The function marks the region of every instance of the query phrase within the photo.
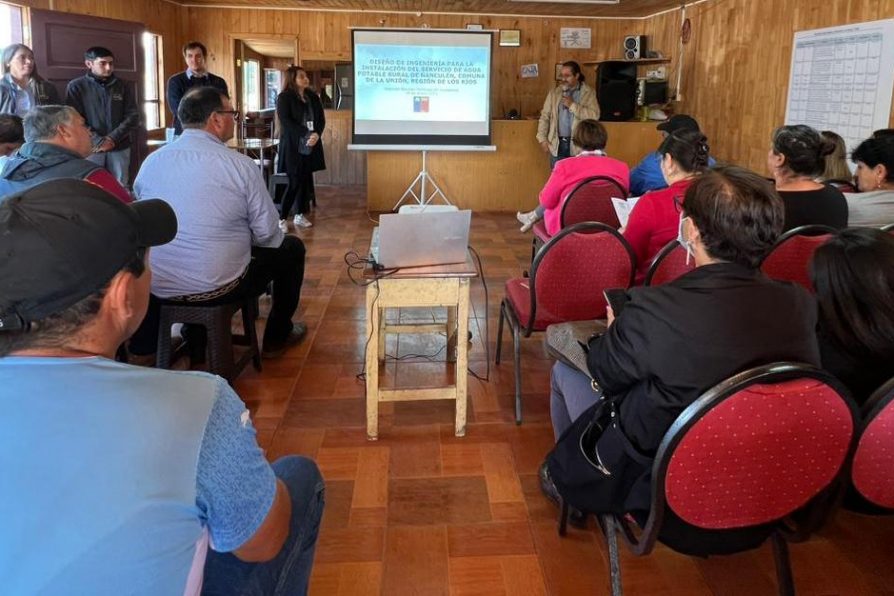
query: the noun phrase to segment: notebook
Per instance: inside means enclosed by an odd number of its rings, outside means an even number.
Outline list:
[[[379,226],[374,229],[371,247],[371,257],[378,266],[385,269],[442,265],[466,262],[471,216],[471,210],[404,214],[383,214],[379,219]]]

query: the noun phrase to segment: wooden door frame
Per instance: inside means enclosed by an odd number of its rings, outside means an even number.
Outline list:
[[[299,36],[294,34],[283,34],[248,32],[237,32],[235,33],[227,33],[227,43],[233,54],[233,58],[230,65],[233,70],[233,79],[235,90],[232,94],[233,104],[239,106],[238,109],[242,109],[241,102],[241,74],[237,71],[236,60],[242,58],[236,54],[237,41],[265,40],[288,41],[293,42],[293,64],[300,64],[299,49]]]

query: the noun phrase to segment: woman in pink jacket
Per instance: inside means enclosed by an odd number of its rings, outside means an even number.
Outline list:
[[[607,141],[607,131],[598,121],[588,119],[580,122],[574,132],[572,142],[583,150],[580,154],[557,162],[549,179],[539,195],[539,205],[534,211],[517,213],[517,218],[522,225],[521,231],[526,232],[542,217],[545,221],[547,232],[552,236],[560,230],[560,217],[562,206],[570,192],[582,181],[593,176],[605,176],[618,182],[624,190],[624,199],[629,187],[629,168],[627,164],[619,160],[607,157],[604,151]]]

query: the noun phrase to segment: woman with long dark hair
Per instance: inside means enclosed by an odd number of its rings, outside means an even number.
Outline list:
[[[815,252],[811,266],[811,274],[819,307],[818,335],[823,367],[835,375],[850,389],[855,400],[862,404],[877,387],[894,375],[894,236],[875,228],[848,228],[826,242]]]
[[[8,46],[3,50],[0,62],[0,113],[17,115],[23,117],[28,110],[39,105],[56,104],[60,103],[59,95],[55,87],[38,75],[33,52],[29,47],[23,44],[16,43]]]
[[[325,126],[325,115],[319,98],[309,87],[310,82],[304,69],[298,65],[286,68],[283,89],[277,98],[276,113],[280,124],[278,170],[288,175],[288,185],[282,199],[280,226],[284,232],[288,230],[287,219],[292,206],[297,202],[293,222],[296,227],[311,227],[312,223],[306,218],[313,193],[313,171],[325,168],[321,136]]]

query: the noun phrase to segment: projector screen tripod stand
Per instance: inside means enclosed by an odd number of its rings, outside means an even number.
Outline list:
[[[445,204],[452,205],[452,204],[429,173],[427,169],[427,151],[422,149],[422,166],[420,171],[407,188],[401,197],[395,205],[392,211],[397,211],[400,206],[408,197],[412,197],[420,205],[427,205],[435,199],[439,197]],[[429,184],[433,189],[429,195],[427,190]],[[420,191],[417,195],[415,190],[418,183]]]

